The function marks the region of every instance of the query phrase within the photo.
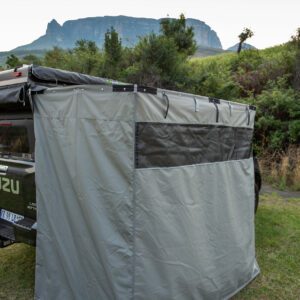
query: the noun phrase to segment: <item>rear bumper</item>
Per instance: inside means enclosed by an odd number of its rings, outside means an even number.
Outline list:
[[[25,218],[24,220],[29,222],[24,224],[20,224],[16,223],[16,224],[8,222],[4,220],[0,219],[0,239],[6,241],[6,240],[14,242],[20,242],[28,244],[33,245],[35,246],[36,242],[36,229],[32,228],[32,225],[28,226],[28,224],[33,224],[36,222],[33,220]]]

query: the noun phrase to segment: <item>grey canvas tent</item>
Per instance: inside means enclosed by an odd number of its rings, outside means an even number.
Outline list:
[[[222,100],[158,89],[127,85],[88,81],[62,87],[45,87],[32,94],[33,101],[36,143],[36,172],[38,224],[36,272],[36,299],[145,299],[149,300],[160,299],[188,300],[193,299],[228,299],[251,281],[260,272],[255,259],[254,220],[254,170],[251,150],[255,111],[254,107]]]

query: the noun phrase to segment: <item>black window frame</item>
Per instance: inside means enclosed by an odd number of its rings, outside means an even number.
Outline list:
[[[23,116],[23,120],[20,116],[10,116],[13,118],[9,118],[11,117],[7,115],[5,117],[1,116],[0,117],[0,126],[1,128],[1,124],[5,124],[2,126],[13,127],[19,127],[24,128],[26,129],[26,133],[29,150],[29,151],[25,153],[19,152],[21,153],[15,152],[0,152],[0,157],[2,158],[19,159],[33,161],[34,159],[34,146],[35,142],[34,135],[34,129],[32,116]]]

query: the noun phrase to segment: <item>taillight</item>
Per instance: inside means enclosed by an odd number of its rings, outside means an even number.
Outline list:
[[[14,124],[10,123],[0,123],[0,126],[12,126]]]
[[[17,77],[21,77],[22,76],[22,72],[16,71],[15,73],[14,71],[14,76]]]

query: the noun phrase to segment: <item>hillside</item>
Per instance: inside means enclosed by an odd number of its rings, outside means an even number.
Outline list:
[[[123,16],[105,16],[103,17],[98,17],[86,18],[75,20],[70,20],[61,25],[54,19],[48,24],[45,35],[38,38],[30,44],[18,47],[13,51],[28,50],[36,50],[51,49],[54,45],[65,49],[74,47],[76,41],[80,39],[95,41],[98,47],[102,48],[106,31],[112,27],[118,32],[124,46],[133,47],[138,41],[139,37],[147,35],[152,32],[158,33],[161,19],[142,18],[138,18]],[[195,39],[198,45],[214,48],[223,49],[219,38],[216,32],[209,26],[202,21],[194,19],[187,19],[187,26],[193,26],[195,35]]]
[[[215,48],[202,46],[198,46],[196,52],[193,56],[194,57],[200,57],[198,58],[204,57],[217,55],[222,54],[227,52],[229,51],[218,48]]]
[[[46,50],[11,50],[13,51],[8,51],[0,52],[0,67],[5,65],[6,60],[8,56],[13,54],[17,56],[22,59],[24,57],[30,54],[34,55],[40,58],[42,58],[46,52]]]

